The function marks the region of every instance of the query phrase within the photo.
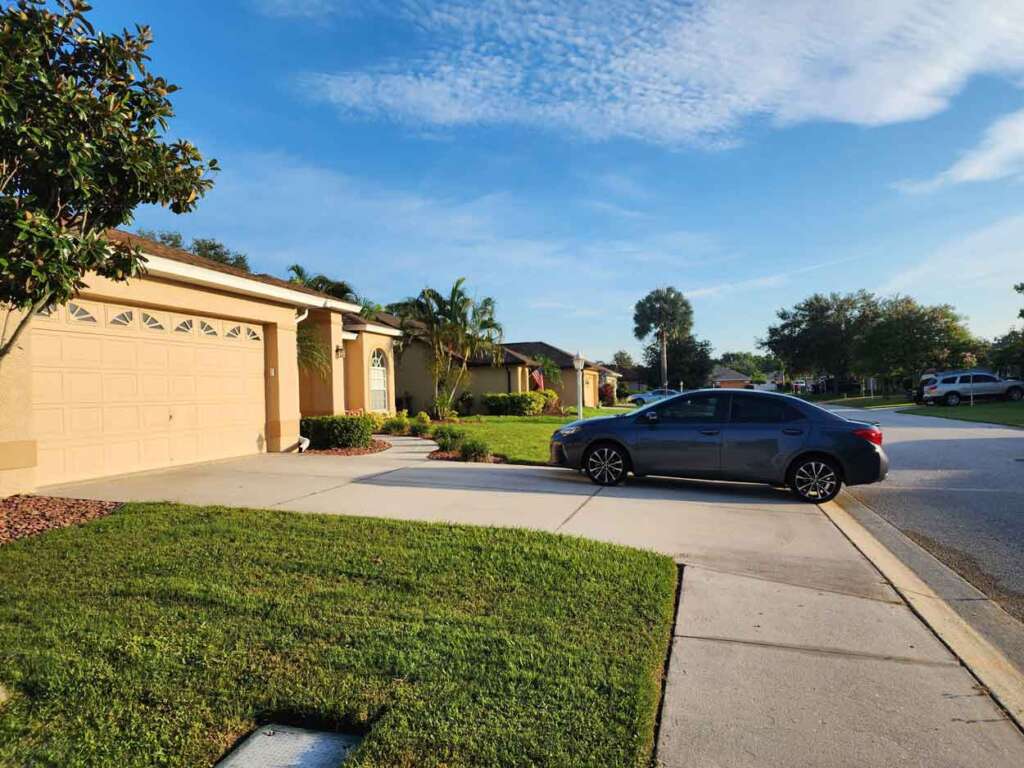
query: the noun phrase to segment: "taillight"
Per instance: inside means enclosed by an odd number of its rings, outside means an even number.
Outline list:
[[[853,434],[866,440],[876,445],[881,446],[883,442],[883,433],[879,429],[872,427],[868,428],[862,428],[854,430]]]
[[[928,387],[927,386],[927,391],[935,391],[939,388],[937,386],[933,385]]]

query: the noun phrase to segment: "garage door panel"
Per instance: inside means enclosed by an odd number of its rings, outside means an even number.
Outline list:
[[[138,368],[138,341],[133,339],[127,340],[103,339],[102,344],[102,364],[105,369],[111,369],[134,370]]]
[[[103,399],[103,376],[98,372],[66,372],[63,376],[63,401],[70,404],[101,403]]]
[[[126,405],[124,406],[107,406],[103,410],[102,430],[104,434],[110,435],[129,432],[137,432],[141,427],[139,407],[134,405]]]
[[[136,402],[139,397],[139,375],[135,373],[116,373],[103,376],[103,399],[107,402]]]
[[[32,328],[33,406],[39,458],[38,481],[42,485],[265,451],[265,367],[262,342],[243,337],[224,338],[224,327],[246,327],[244,323],[203,320],[196,316],[162,314],[146,309],[88,303],[97,323],[74,318],[66,307]],[[169,321],[193,321],[187,333],[175,332]],[[132,315],[122,323],[113,321],[129,309]]]
[[[67,411],[68,417],[67,422],[68,426],[67,433],[71,436],[92,436],[101,432],[103,426],[102,409],[98,407],[69,407]]]

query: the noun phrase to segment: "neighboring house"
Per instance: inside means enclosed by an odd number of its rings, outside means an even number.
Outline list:
[[[712,387],[717,388],[745,388],[752,385],[752,378],[733,369],[723,366],[717,365],[712,369],[711,379]]]
[[[503,344],[508,350],[535,360],[539,357],[548,357],[561,369],[561,382],[556,385],[546,381],[545,386],[557,390],[563,407],[574,407],[577,403],[577,390],[576,371],[573,364],[574,355],[544,342],[520,342]],[[600,381],[600,366],[590,361],[586,361],[583,373],[584,407],[593,407],[599,404],[598,390]]]
[[[297,447],[301,413],[341,413],[353,409],[394,410],[393,329],[364,322],[355,314],[359,307],[273,277],[249,273],[116,230],[109,238],[139,245],[147,258],[145,273],[129,282],[116,282],[91,274],[76,299],[36,316],[14,352],[0,365],[0,496],[28,491],[43,485],[271,451],[288,451]],[[298,372],[295,332],[299,322],[315,323],[332,350],[332,372],[323,380]]]
[[[630,392],[637,392],[647,389],[641,371],[635,367],[625,367],[617,366],[613,364],[606,367],[619,375],[619,386]]]
[[[488,356],[468,361],[467,379],[460,386],[457,397],[468,391],[473,398],[474,410],[479,410],[482,396],[487,393],[515,393],[531,391],[530,373],[537,366],[533,359],[503,347],[496,361]],[[431,351],[425,342],[414,339],[406,342],[397,358],[396,391],[402,405],[412,413],[432,410],[435,396],[433,378],[431,371]],[[387,313],[377,313],[375,320],[394,329],[403,327],[400,319]]]

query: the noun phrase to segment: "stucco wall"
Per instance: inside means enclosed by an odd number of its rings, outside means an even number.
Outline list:
[[[9,355],[0,360],[0,497],[32,490],[35,482],[36,444],[32,429],[31,384],[30,368],[31,352],[31,332],[27,330],[21,336],[18,344]],[[22,313],[12,313],[8,319],[6,310],[0,310],[0,326],[7,319],[8,338]]]
[[[399,357],[396,375],[398,395],[410,400],[409,411],[413,413],[432,410],[434,395],[433,383],[429,365],[429,347],[421,342],[414,341],[407,344]]]
[[[575,407],[577,403],[577,374],[575,369],[563,369],[561,373],[562,377],[559,385],[553,388],[559,393],[561,405],[565,407]],[[583,370],[584,398],[584,407],[595,407],[598,403],[599,372],[592,370]]]
[[[308,323],[313,328],[317,338],[329,353],[331,360],[331,370],[329,374],[313,370],[299,368],[300,411],[303,416],[316,416],[342,414],[346,412],[345,391],[345,358],[337,356],[336,349],[344,346],[342,319],[341,314],[327,310],[312,310],[304,323]]]
[[[370,358],[375,349],[382,349],[387,357],[388,391],[388,412],[395,412],[395,368],[392,337],[366,332],[359,332],[356,339],[344,342],[345,354],[344,376],[345,382],[345,403],[348,411],[370,411]]]

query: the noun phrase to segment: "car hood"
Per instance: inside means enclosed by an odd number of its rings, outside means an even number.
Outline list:
[[[605,422],[621,418],[624,414],[618,414],[616,415],[603,416],[580,419],[562,425],[557,429],[563,429],[572,426],[585,426],[596,424],[600,422]]]

